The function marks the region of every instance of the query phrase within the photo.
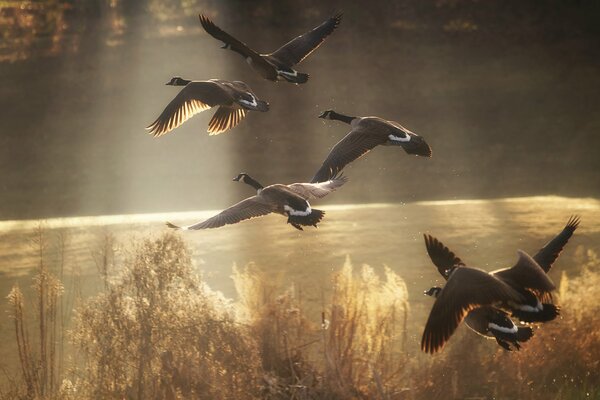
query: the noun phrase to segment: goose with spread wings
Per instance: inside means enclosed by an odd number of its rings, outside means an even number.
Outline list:
[[[248,198],[232,206],[218,214],[204,221],[188,226],[181,227],[168,222],[167,226],[174,229],[195,230],[216,228],[273,213],[281,214],[288,218],[287,222],[299,230],[303,230],[302,226],[317,226],[325,214],[324,211],[313,209],[308,200],[322,198],[339,188],[347,182],[347,178],[343,176],[337,176],[326,182],[320,183],[296,183],[288,185],[274,184],[265,187],[245,173],[241,173],[233,180],[243,182],[253,187],[257,191],[256,195]]]
[[[342,14],[337,14],[329,18],[321,24],[310,31],[293,39],[272,53],[260,54],[226,32],[214,24],[207,16],[200,14],[199,17],[201,24],[207,33],[224,43],[223,48],[231,50],[243,56],[251,67],[265,79],[273,81],[284,81],[296,84],[306,83],[310,75],[296,71],[292,67],[302,61],[322,44],[327,37],[334,31],[341,22]]]
[[[208,134],[215,135],[224,132],[238,125],[245,118],[247,111],[256,111],[267,112],[270,104],[258,98],[248,85],[240,81],[230,81],[215,79],[204,81],[191,81],[178,77],[174,77],[165,85],[178,86],[185,86],[178,94],[166,107],[156,120],[146,128],[153,137],[159,137],[175,129],[198,113],[213,107],[219,107],[210,121],[208,127]]]
[[[389,146],[400,146],[409,154],[427,157],[431,157],[432,151],[424,138],[412,132],[396,122],[388,121],[378,117],[353,117],[338,113],[332,110],[327,110],[322,113],[319,118],[341,121],[351,126],[352,130],[333,147],[323,163],[310,182],[319,182],[326,181],[342,171],[345,166],[380,145]]]
[[[526,323],[551,321],[559,315],[559,308],[551,302],[551,293],[555,288],[547,273],[580,223],[580,217],[572,216],[562,231],[532,257],[522,251],[518,252],[519,258],[515,266],[491,272],[490,276],[508,286],[520,296],[520,300],[511,299],[489,304],[471,304],[471,308],[461,316],[467,318],[467,324],[474,330],[484,335],[492,334],[504,348],[510,342],[518,349],[518,343],[529,339],[533,333],[525,328],[515,326],[503,310],[508,310],[512,316]],[[456,303],[450,294],[460,296],[461,291],[453,288],[458,287],[456,278],[450,290],[446,290],[453,277],[460,277],[466,273],[462,272],[458,275],[455,273],[469,268],[451,251],[438,240],[426,234],[425,240],[428,253],[441,274],[448,282],[444,288],[433,287],[425,293],[437,297],[436,304],[440,301],[442,293],[447,293],[442,300],[448,302],[447,306],[437,309],[438,316],[433,316],[434,320],[448,318],[448,313],[456,312]],[[454,322],[448,326],[446,319],[446,324],[427,324],[422,341],[422,349],[430,354],[442,348],[458,324]],[[468,296],[478,295],[475,292],[487,289],[473,285],[465,279],[461,289],[468,291]],[[498,324],[502,319],[505,324]]]
[[[491,306],[480,306],[469,311],[465,318],[465,323],[470,329],[487,338],[495,339],[498,344],[507,351],[520,350],[520,342],[527,342],[533,335],[533,328],[526,326],[517,326],[512,320],[507,312],[498,308]],[[464,266],[464,262],[433,236],[428,235],[424,235],[427,252],[443,278],[447,280],[449,271]],[[425,292],[426,295],[437,297],[442,290],[440,287],[433,287]],[[429,352],[435,352],[439,347],[433,347],[424,349]]]

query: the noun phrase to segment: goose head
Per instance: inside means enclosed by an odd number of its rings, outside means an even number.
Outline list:
[[[178,77],[172,77],[170,81],[166,83],[166,85],[177,86],[186,86],[190,81],[177,76]]]
[[[327,119],[333,119],[331,115],[336,113],[332,110],[325,110],[327,111],[323,111],[318,117],[318,118]]]
[[[257,181],[245,173],[239,173],[234,179],[233,177],[233,181],[240,181],[255,188],[257,191],[261,191],[263,189],[263,185],[262,185]]]
[[[241,181],[245,183],[246,178],[250,177],[249,176],[248,174],[244,173],[239,173],[235,178],[234,176],[233,181]]]
[[[431,288],[424,292],[424,294],[429,296],[436,297],[436,299],[442,289],[439,287],[431,287]]]

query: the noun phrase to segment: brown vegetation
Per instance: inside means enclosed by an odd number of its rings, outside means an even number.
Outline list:
[[[331,291],[321,293],[321,305],[304,303],[302,290],[294,286],[283,291],[253,265],[234,269],[233,279],[239,297],[235,303],[212,291],[192,271],[189,252],[179,236],[170,233],[142,242],[123,264],[112,257],[113,238],[108,238],[97,258],[105,290],[79,306],[71,336],[79,361],[66,370],[56,359],[61,338],[58,320],[61,284],[41,265],[35,284],[37,298],[36,340],[31,340],[24,314],[28,311],[18,286],[9,295],[21,368],[21,379],[10,392],[2,392],[0,398],[156,399],[343,399],[532,398],[566,399],[599,398],[600,308],[594,292],[600,283],[600,261],[594,253],[578,250],[582,271],[577,277],[562,277],[558,298],[564,310],[561,319],[542,326],[520,352],[509,353],[462,328],[443,352],[433,357],[417,356],[406,347],[409,312],[407,289],[402,279],[386,267],[383,280],[367,265],[356,271],[349,261],[332,277]],[[108,263],[122,272],[119,279],[106,279]],[[41,245],[40,260],[46,259]]]

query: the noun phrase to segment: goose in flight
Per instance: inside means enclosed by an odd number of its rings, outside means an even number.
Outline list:
[[[303,230],[302,226],[312,226],[316,227],[324,215],[323,211],[312,208],[308,200],[324,197],[339,188],[347,182],[347,178],[342,176],[335,177],[324,183],[296,183],[288,185],[275,184],[265,187],[245,173],[241,173],[232,180],[244,182],[256,190],[257,194],[242,201],[230,207],[218,214],[204,221],[189,226],[181,227],[167,221],[167,226],[174,229],[195,230],[216,228],[231,224],[235,224],[244,220],[273,213],[280,214],[288,218],[287,222],[299,230]]]
[[[437,297],[422,338],[422,350],[432,353],[442,348],[465,315],[467,324],[474,330],[486,336],[493,335],[500,345],[504,347],[511,343],[518,349],[518,343],[529,339],[533,333],[515,325],[503,310],[509,310],[511,315],[526,323],[551,321],[559,315],[559,308],[551,302],[551,292],[556,288],[546,274],[549,270],[580,223],[579,216],[572,216],[559,234],[550,241],[532,257],[519,250],[519,259],[515,266],[491,272],[489,276],[506,285],[520,296],[520,300],[511,299],[476,305],[472,300],[466,312],[460,314],[460,318],[456,319],[457,311],[464,310],[459,304],[464,304],[464,299],[484,295],[478,292],[487,291],[487,287],[475,284],[464,278],[458,279],[466,272],[456,273],[469,268],[451,251],[438,240],[429,235],[425,236],[426,247],[431,259],[447,282],[444,288],[432,288],[425,293]],[[446,305],[435,306],[441,299]],[[453,284],[447,289],[452,280]],[[463,281],[459,286],[458,281]]]
[[[337,14],[331,17],[315,28],[308,32],[293,39],[272,53],[260,54],[218,27],[205,15],[199,14],[201,24],[207,33],[224,43],[223,48],[231,50],[243,56],[251,67],[265,79],[273,81],[285,81],[296,84],[306,83],[310,75],[296,71],[292,67],[302,61],[322,44],[325,39],[334,31],[341,22],[342,14]]]
[[[344,115],[328,109],[322,113],[319,118],[341,121],[351,126],[351,131],[334,146],[317,172],[310,182],[319,182],[326,181],[343,170],[346,165],[359,158],[379,145],[390,146],[390,145],[401,146],[407,153],[431,158],[432,151],[424,138],[412,132],[395,122],[376,117],[353,117]]]
[[[240,123],[248,111],[257,111],[266,112],[269,108],[269,103],[258,99],[248,85],[240,81],[230,81],[215,79],[204,81],[191,81],[174,76],[166,85],[177,86],[185,86],[166,107],[156,120],[146,128],[153,137],[159,137],[175,129],[199,112],[219,106],[208,125],[208,134],[215,135],[227,131]]]

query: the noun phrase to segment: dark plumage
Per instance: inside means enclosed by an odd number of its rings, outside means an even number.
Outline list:
[[[315,184],[307,183],[296,183],[288,185],[276,184],[265,187],[245,173],[241,173],[233,180],[244,182],[257,190],[257,194],[242,201],[230,207],[208,220],[184,227],[180,227],[169,222],[166,223],[170,228],[192,230],[217,228],[229,224],[234,224],[244,220],[273,213],[281,214],[288,217],[288,222],[297,229],[303,230],[302,226],[312,226],[316,227],[325,214],[322,210],[312,209],[307,200],[324,197],[347,182],[347,177],[335,177],[329,181]]]
[[[243,56],[253,69],[266,79],[273,81],[285,81],[297,84],[304,83],[308,80],[308,74],[301,73],[291,68],[299,63],[320,46],[323,42],[335,29],[341,23],[342,13],[333,16],[312,30],[293,39],[272,53],[260,54],[255,51],[217,26],[207,17],[201,14],[199,18],[203,27],[210,35],[224,43],[223,48],[229,49]]]
[[[494,337],[503,348],[511,351],[511,345],[516,349],[520,348],[519,342],[528,341],[534,333],[530,327],[516,326],[505,311],[499,308],[510,310],[512,316],[523,322],[544,322],[554,320],[559,313],[559,308],[551,302],[551,292],[556,288],[546,274],[578,226],[580,217],[575,216],[570,218],[564,229],[532,258],[524,252],[519,251],[519,260],[513,267],[494,271],[489,275],[513,289],[520,297],[520,301],[510,300],[473,308],[465,318],[467,325],[475,331],[485,336]],[[438,240],[430,235],[425,235],[425,242],[428,253],[441,275],[450,282],[450,278],[455,277],[457,272],[466,268],[464,262]],[[440,329],[442,333],[428,333],[427,339],[423,336],[422,349],[428,352],[434,352],[441,348],[448,338],[448,326],[430,326],[428,321],[429,329]],[[443,289],[434,287],[425,292],[429,295],[438,297],[445,292],[448,285]],[[474,287],[464,280],[468,290],[481,290]],[[438,339],[432,342],[432,337]],[[451,304],[446,307],[451,309]]]
[[[310,182],[318,182],[325,181],[342,171],[346,165],[362,156],[379,145],[393,145],[400,146],[409,154],[431,157],[431,149],[424,139],[395,122],[376,117],[352,117],[337,113],[331,109],[322,113],[319,118],[341,121],[351,125],[352,130],[333,147],[322,165]]]
[[[166,84],[174,86],[185,86],[175,98],[169,103],[161,114],[151,125],[146,128],[152,136],[159,137],[178,127],[197,113],[219,105],[219,107],[209,123],[208,130],[209,134],[214,135],[218,134],[234,127],[244,118],[248,110],[266,112],[269,108],[268,103],[259,99],[245,82],[213,79],[206,81],[190,81],[175,76]]]

